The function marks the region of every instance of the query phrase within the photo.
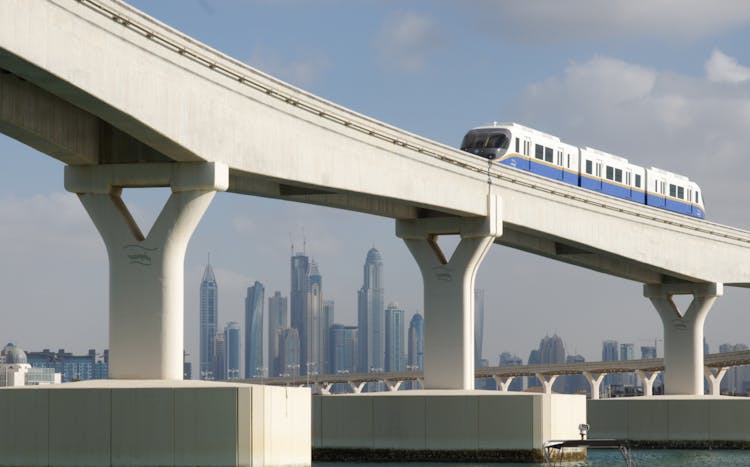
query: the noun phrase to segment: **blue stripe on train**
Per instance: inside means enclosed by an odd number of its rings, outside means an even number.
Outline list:
[[[510,157],[499,162],[506,165],[533,173],[550,179],[562,181],[569,184],[623,199],[699,218],[704,218],[704,212],[696,206],[653,195],[646,195],[643,191],[633,190],[621,185],[609,183],[605,180],[583,176],[564,171],[560,168],[541,163],[521,157]]]

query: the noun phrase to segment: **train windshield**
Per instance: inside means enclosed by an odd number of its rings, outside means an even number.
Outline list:
[[[471,131],[464,137],[461,147],[462,150],[489,149],[494,148],[508,149],[510,138],[508,131]]]

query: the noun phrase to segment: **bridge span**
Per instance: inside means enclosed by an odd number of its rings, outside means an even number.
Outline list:
[[[644,387],[644,395],[652,395],[654,378],[665,369],[663,357],[653,359],[604,361],[576,363],[544,364],[487,367],[477,368],[475,372],[475,378],[494,378],[500,391],[508,391],[511,382],[518,377],[536,377],[543,384],[545,392],[550,393],[556,377],[563,375],[584,375],[589,383],[591,399],[599,399],[600,383],[605,375],[613,373],[637,373]],[[248,379],[247,382],[281,386],[314,386],[321,394],[328,394],[335,383],[348,385],[352,392],[360,393],[366,383],[376,382],[384,384],[388,391],[397,391],[403,383],[415,381],[421,385],[425,384],[423,371],[404,371],[400,372],[345,373],[321,375],[293,376]],[[710,394],[716,396],[720,395],[720,383],[727,370],[734,366],[750,365],[750,350],[705,355],[704,364],[704,375],[710,386]]]
[[[40,1],[8,0],[0,3],[0,131],[66,163],[66,188],[78,195],[106,241],[110,263],[110,325],[111,377],[181,379],[183,259],[188,238],[217,190],[330,206],[395,218],[397,235],[403,238],[421,268],[425,287],[425,385],[432,388],[470,388],[473,383],[473,286],[476,270],[493,242],[646,284],[643,293],[653,302],[664,322],[668,392],[693,395],[702,390],[702,324],[713,302],[727,285],[747,287],[750,283],[750,233],[589,192],[503,167],[491,166],[470,155],[352,111],[280,81],[200,43],[118,0]],[[141,232],[119,198],[122,187],[171,186],[173,193],[150,235]],[[458,234],[463,239],[452,258],[445,258],[433,238],[448,234]],[[676,294],[694,295],[693,303],[685,312],[677,309],[671,297]],[[143,260],[152,267],[144,276]]]

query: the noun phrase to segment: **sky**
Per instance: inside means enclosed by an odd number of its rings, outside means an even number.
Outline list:
[[[235,1],[189,0],[135,1],[130,3],[171,26],[243,62],[340,105],[436,141],[457,146],[467,129],[494,121],[515,121],[557,136],[569,144],[599,148],[645,166],[655,166],[689,176],[703,188],[708,220],[750,230],[746,175],[750,170],[750,3],[743,1],[652,0],[648,2],[577,0],[502,1],[276,0]],[[195,368],[198,360],[199,284],[209,253],[219,286],[219,325],[243,320],[245,291],[256,279],[265,285],[267,297],[277,290],[289,295],[289,260],[292,244],[316,260],[323,278],[323,298],[335,301],[335,322],[356,325],[357,290],[362,286],[364,261],[368,250],[375,246],[383,255],[386,303],[397,302],[409,315],[423,311],[420,272],[402,241],[396,238],[394,220],[333,209],[219,192],[190,241],[185,262],[185,344]],[[63,164],[0,134],[0,297],[0,338],[30,351],[61,348],[78,353],[107,347],[108,269],[105,246],[76,197],[63,189]],[[613,339],[639,346],[657,344],[661,356],[662,327],[656,311],[642,293],[642,285],[495,245],[480,267],[476,286],[485,290],[485,320],[483,356],[496,366],[499,352],[510,351],[525,360],[545,335],[559,334],[568,352],[600,361],[602,340]],[[705,334],[712,353],[723,343],[748,343],[750,291],[732,287],[716,303],[706,321]],[[168,196],[165,189],[126,190],[124,198],[142,227],[151,224]]]

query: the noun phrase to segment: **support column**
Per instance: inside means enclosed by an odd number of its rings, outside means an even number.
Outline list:
[[[727,367],[722,367],[716,368],[704,367],[704,374],[706,378],[710,384],[710,395],[715,396],[721,395],[720,388],[720,384],[728,369]]]
[[[590,386],[591,390],[591,399],[596,400],[600,399],[600,387],[603,380],[607,373],[600,373],[595,376],[590,372],[584,370],[583,374]]]
[[[508,392],[510,384],[511,384],[515,377],[513,376],[504,376],[494,375],[493,378],[495,381],[499,390],[502,392]]]
[[[431,218],[408,220],[396,220],[396,235],[403,239],[420,267],[424,286],[424,388],[430,389],[474,390],[474,284],[477,270],[496,237],[502,234],[502,222],[499,197],[490,193],[487,198],[487,216],[482,218]],[[462,239],[449,261],[446,259],[436,241],[437,235],[459,234]]]
[[[703,328],[706,316],[717,297],[723,295],[723,284],[719,283],[681,283],[677,284],[644,284],[644,294],[654,305],[662,320],[664,331],[664,379],[665,395],[703,395],[703,370],[704,366],[703,351]],[[685,313],[681,314],[672,299],[673,295],[690,294],[694,297]]]
[[[539,373],[535,373],[537,378],[542,384],[544,389],[544,394],[552,394],[552,387],[559,375],[547,375]]]
[[[637,374],[643,385],[644,392],[643,395],[646,396],[653,396],[653,385],[656,378],[660,373],[660,371],[655,371],[649,372],[642,370],[636,370]]]
[[[188,241],[216,192],[226,190],[228,186],[228,170],[226,165],[214,163],[175,163],[171,164],[120,164],[89,166],[66,166],[65,171],[65,188],[76,193],[101,234],[108,252],[110,280],[109,351],[109,377],[113,379],[154,379],[181,380],[183,376],[184,257]],[[148,234],[143,234],[120,197],[122,188],[170,186],[172,193]]]

